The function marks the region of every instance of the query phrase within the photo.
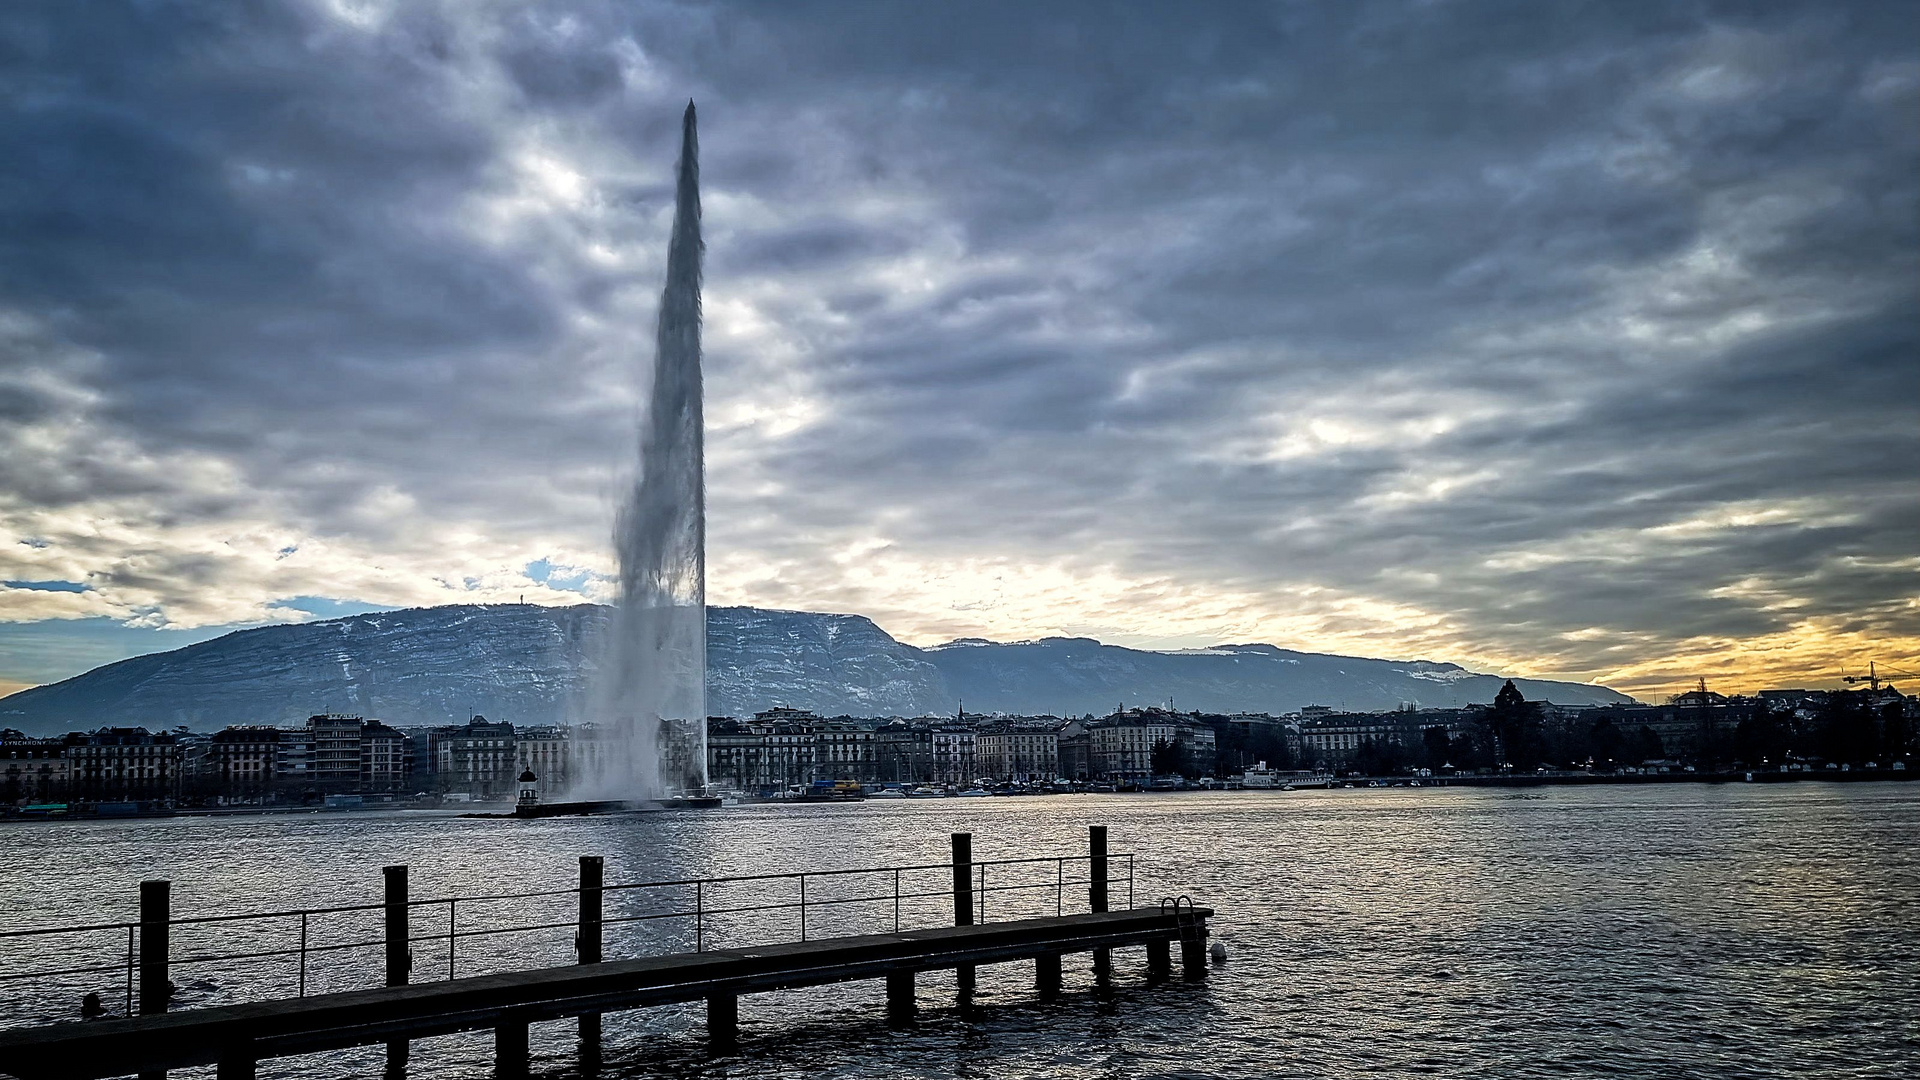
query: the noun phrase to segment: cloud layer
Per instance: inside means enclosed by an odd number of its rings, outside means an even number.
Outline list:
[[[1301,648],[1432,658],[1658,692],[1700,673],[1735,686],[1814,680],[1869,657],[1913,660],[1920,637],[1920,53],[1901,5],[1216,5],[1202,16],[1149,6],[334,3],[155,5],[108,15],[54,4],[0,15],[0,551],[0,620],[102,619],[175,629],[309,617],[299,597],[391,605],[603,595],[613,497],[627,471],[670,214],[675,124],[687,96],[701,101],[708,244],[710,594],[715,602],[859,611],[911,641],[1069,633],[1152,647],[1263,639]]]

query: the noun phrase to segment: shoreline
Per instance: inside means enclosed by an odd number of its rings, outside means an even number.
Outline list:
[[[1382,791],[1399,789],[1583,787],[1602,786],[1765,784],[1904,782],[1920,781],[1920,770],[1876,769],[1795,773],[1734,771],[1637,774],[1565,774],[1514,776],[1470,776],[1411,778],[1401,776],[1347,777],[1328,784],[1308,783],[1297,787],[1147,789],[1119,792],[1057,792],[1044,795],[1007,795],[993,798],[1050,798],[1079,795],[1157,796],[1173,794],[1261,794],[1284,795],[1321,791]],[[0,815],[0,825],[19,823],[87,823],[116,821],[301,815],[351,816],[372,813],[402,813],[476,819],[533,820],[553,815],[515,815],[509,802],[504,813],[483,812],[490,804],[420,805],[367,805],[356,807],[293,806],[232,807],[187,807],[114,814]],[[743,804],[755,806],[782,806],[786,800],[770,799]],[[865,804],[869,799],[847,799],[845,805]],[[941,799],[920,799],[915,802],[945,801]],[[792,805],[818,805],[794,801]]]

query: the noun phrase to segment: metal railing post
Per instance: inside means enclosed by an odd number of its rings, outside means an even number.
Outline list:
[[[448,917],[448,958],[447,977],[450,982],[455,976],[455,956],[457,913],[457,898],[449,898],[448,903],[449,912]]]
[[[704,881],[696,881],[696,909],[695,913],[696,925],[696,953],[703,952],[704,920]]]
[[[299,969],[298,984],[298,996],[303,998],[306,982],[308,937],[309,939],[308,924],[309,918],[307,912],[301,912]]]
[[[803,872],[799,877],[799,906],[801,941],[806,942],[808,938],[808,933],[806,911],[806,876]]]
[[[894,918],[894,932],[899,932],[901,923],[900,870],[896,867],[893,871],[893,896]]]

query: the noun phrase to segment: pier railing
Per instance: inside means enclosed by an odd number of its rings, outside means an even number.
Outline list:
[[[141,883],[141,919],[0,930],[0,1028],[83,1016],[164,1012],[170,1003],[208,1005],[406,983],[573,963],[1092,911],[1134,906],[1133,855],[1105,852],[1104,830],[1096,826],[1089,854],[972,860],[969,834],[955,834],[953,861],[604,884],[601,859],[582,856],[579,883],[573,887],[417,898],[408,895],[407,867],[387,867],[380,902],[207,915],[175,914],[168,881]],[[385,964],[367,962],[374,950],[385,950]]]

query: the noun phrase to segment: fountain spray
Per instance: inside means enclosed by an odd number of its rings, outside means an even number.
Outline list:
[[[592,700],[599,733],[577,756],[575,798],[639,800],[658,798],[673,788],[697,788],[705,785],[705,512],[701,330],[702,242],[695,110],[691,100],[685,110],[666,278],[657,318],[655,352],[646,408],[640,419],[638,473],[616,518],[614,535],[621,586]]]

